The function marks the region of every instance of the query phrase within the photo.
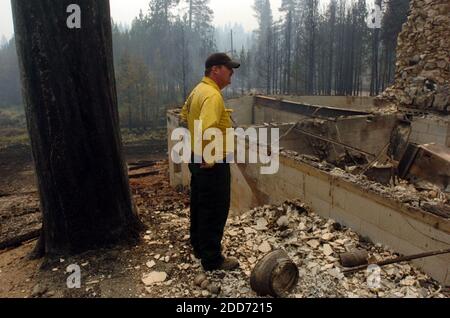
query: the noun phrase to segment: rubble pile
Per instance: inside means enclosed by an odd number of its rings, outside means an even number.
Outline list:
[[[419,182],[416,184],[412,184],[404,180],[399,180],[395,186],[385,185],[373,181],[363,174],[359,175],[346,171],[331,164],[325,161],[322,161],[315,157],[307,155],[303,155],[291,150],[282,150],[282,154],[297,161],[305,163],[328,173],[341,179],[355,184],[365,190],[382,196],[389,199],[393,199],[410,207],[421,209],[433,213],[435,212],[433,208],[435,206],[449,205],[450,201],[450,193],[441,191],[438,187],[428,182]]]
[[[281,205],[274,206],[268,205],[250,210],[240,216],[229,219],[223,240],[224,254],[238,258],[241,265],[239,269],[230,272],[216,271],[205,275],[198,260],[192,255],[188,240],[189,236],[182,233],[188,233],[188,209],[157,213],[171,229],[162,231],[161,235],[172,239],[166,240],[162,237],[155,241],[153,235],[147,235],[148,245],[161,243],[173,248],[176,241],[182,241],[184,245],[180,247],[178,252],[172,253],[170,257],[157,251],[149,255],[153,258],[147,265],[149,271],[143,274],[142,281],[146,286],[147,292],[165,297],[258,297],[250,287],[250,275],[257,262],[273,249],[284,249],[299,269],[300,277],[298,285],[289,296],[294,298],[313,297],[445,297],[440,291],[440,285],[409,263],[389,265],[382,268],[380,285],[371,289],[366,271],[345,276],[339,263],[339,254],[357,248],[365,248],[373,259],[379,260],[393,257],[393,251],[379,245],[374,245],[354,232],[331,220],[323,219],[299,201],[288,201]],[[170,262],[171,268],[164,270]]]
[[[446,0],[411,0],[411,13],[400,34],[398,40],[395,84],[384,92],[383,97],[395,101],[403,106],[425,110],[430,109],[448,114],[450,99],[450,66],[449,53],[450,45],[448,40],[450,36],[450,3]]]

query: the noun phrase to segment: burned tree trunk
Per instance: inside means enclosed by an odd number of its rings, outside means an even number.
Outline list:
[[[121,151],[122,145],[120,135],[113,62],[110,12],[108,0],[76,0],[81,12],[81,28],[69,28],[67,21],[71,13],[66,13],[73,0],[12,0],[16,43],[19,58],[25,108],[37,178],[43,216],[43,227],[37,247],[39,254],[55,255],[75,253],[137,239],[142,226],[132,201],[126,169]]]

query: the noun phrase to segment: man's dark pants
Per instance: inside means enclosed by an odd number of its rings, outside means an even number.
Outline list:
[[[228,216],[230,205],[230,168],[229,164],[216,164],[211,168],[208,169],[200,168],[200,164],[190,163],[189,167],[191,174],[191,196],[190,201],[191,224],[190,233],[191,243],[196,257],[200,258],[202,263],[203,268],[207,271],[216,269],[221,265],[224,259],[221,252],[221,243],[225,226]]]

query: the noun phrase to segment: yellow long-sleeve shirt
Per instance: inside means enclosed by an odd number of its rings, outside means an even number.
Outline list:
[[[223,140],[223,159],[231,152],[227,151],[226,134],[226,130],[232,127],[231,115],[232,109],[226,109],[221,91],[217,84],[213,80],[208,77],[204,77],[200,83],[195,87],[187,99],[182,109],[181,116],[181,121],[186,121],[191,137],[191,146],[196,156],[202,156],[204,150],[206,146],[210,141],[202,141],[202,153],[200,154],[195,151],[194,126],[196,120],[200,120],[202,123],[201,132],[202,136],[205,131],[210,128],[217,128],[222,132]]]

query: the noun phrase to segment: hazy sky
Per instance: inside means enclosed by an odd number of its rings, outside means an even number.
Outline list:
[[[213,23],[217,26],[236,22],[242,24],[247,31],[254,29],[257,25],[252,7],[254,0],[211,0],[210,5],[214,12],[215,19]],[[149,0],[110,0],[111,6],[111,15],[116,22],[123,22],[130,23],[134,17],[136,17],[141,8],[146,13],[148,6]],[[0,0],[0,37],[4,36],[9,39],[13,33],[13,27],[10,0]],[[278,10],[282,0],[270,0],[274,16],[278,17]],[[29,0],[32,1],[39,1],[37,0]]]

